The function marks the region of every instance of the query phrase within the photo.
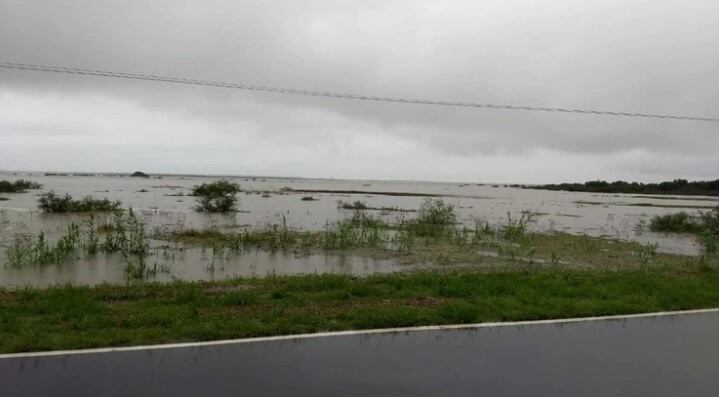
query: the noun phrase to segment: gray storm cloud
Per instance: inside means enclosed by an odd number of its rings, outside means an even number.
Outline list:
[[[719,8],[711,1],[604,1],[592,2],[554,1],[284,1],[262,2],[220,1],[124,1],[0,1],[0,60],[6,61],[175,76],[354,93],[506,104],[580,108],[717,117],[719,52]],[[109,171],[141,168],[157,172],[251,173],[332,177],[395,178],[533,182],[596,178],[715,178],[718,167],[719,123],[620,118],[360,102],[53,74],[0,70],[0,169],[68,169]]]

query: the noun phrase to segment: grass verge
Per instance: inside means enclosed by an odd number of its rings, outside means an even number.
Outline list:
[[[60,286],[47,289],[0,290],[0,353],[196,341],[342,330],[442,324],[530,320],[707,308],[719,306],[719,269],[695,262],[679,265],[627,270],[527,269],[493,272],[421,272],[371,276],[366,278],[338,275],[275,276],[217,282],[177,283],[167,284],[145,283],[91,287]]]

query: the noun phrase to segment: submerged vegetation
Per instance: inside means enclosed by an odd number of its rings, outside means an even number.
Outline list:
[[[372,210],[386,212],[417,212],[413,209],[407,209],[395,207],[390,207],[386,206],[380,207],[376,207],[368,206],[366,202],[358,200],[351,202],[345,202],[339,199],[338,204],[338,208],[346,210]]]
[[[23,179],[19,179],[13,182],[6,180],[0,180],[0,193],[22,193],[28,190],[33,189],[41,189],[42,185],[38,183]]]
[[[214,229],[187,229],[168,233],[157,237],[186,246],[211,247],[214,252],[234,251],[239,253],[252,249],[260,249],[272,252],[280,251],[299,255],[320,252],[338,252],[382,258],[393,258],[412,267],[424,265],[478,268],[502,268],[528,265],[540,267],[555,266],[585,268],[633,268],[663,264],[676,265],[691,257],[657,253],[656,245],[642,245],[638,243],[563,233],[541,234],[531,232],[529,227],[533,220],[531,214],[523,214],[519,217],[507,216],[506,223],[496,226],[478,222],[473,228],[457,227],[453,207],[435,202],[426,202],[419,217],[407,220],[401,215],[391,224],[362,210],[355,210],[343,221],[326,225],[322,231],[302,231],[289,228],[285,219],[280,225],[272,225],[262,229],[245,229],[234,232],[224,232]],[[713,257],[706,264],[718,265]]]
[[[653,217],[650,223],[650,230],[655,232],[674,233],[689,233],[697,235],[703,243],[705,250],[709,253],[717,253],[719,250],[719,207],[715,207],[712,211],[703,212],[693,215],[683,212]]]
[[[96,199],[91,196],[87,196],[79,200],[74,200],[71,195],[67,194],[63,196],[58,195],[51,191],[40,195],[38,202],[38,206],[42,211],[52,213],[77,212],[104,211],[115,211],[119,209],[121,205],[121,201],[111,201],[106,198],[102,199]]]
[[[233,182],[225,180],[220,180],[214,182],[201,184],[193,187],[192,195],[197,197],[196,201],[198,205],[196,208],[198,211],[215,212],[228,212],[236,210],[237,194],[240,190],[240,186]]]
[[[624,270],[521,269],[498,272],[424,272],[375,275],[364,278],[332,274],[297,276],[274,276],[213,282],[157,284],[153,283],[88,287],[60,286],[42,290],[34,289],[0,290],[0,349],[2,353],[210,340],[317,332],[426,325],[550,319],[717,307],[719,303],[719,270],[696,263],[688,263],[682,266]]]
[[[655,194],[698,195],[719,196],[719,179],[712,181],[688,181],[684,179],[677,179],[658,183],[644,183],[620,181],[610,182],[598,180],[581,183],[571,183],[553,184],[530,186],[524,186],[527,188],[549,190],[555,190],[581,192],[610,193]]]

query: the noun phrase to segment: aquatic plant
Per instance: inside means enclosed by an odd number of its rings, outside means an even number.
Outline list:
[[[38,183],[23,179],[19,179],[13,182],[6,180],[0,180],[0,192],[5,193],[22,193],[30,189],[41,189],[42,185]]]
[[[526,242],[528,231],[528,224],[533,221],[533,216],[528,213],[524,213],[518,218],[512,218],[511,213],[507,212],[507,223],[501,227],[501,233],[503,239],[511,242],[520,243]]]
[[[98,234],[92,217],[88,220],[87,225],[83,228],[74,223],[69,224],[65,233],[61,235],[54,244],[49,243],[45,232],[41,232],[36,236],[16,236],[12,245],[6,248],[6,256],[7,264],[14,267],[20,267],[26,265],[39,265],[68,262],[82,254],[88,257],[99,253],[121,253],[128,266],[141,269],[146,269],[146,259],[149,254],[149,237],[145,231],[144,224],[138,220],[131,209],[126,212],[115,212],[111,226],[106,227],[109,231],[103,241]]]
[[[74,259],[75,253],[80,241],[80,229],[76,224],[72,223],[68,227],[66,233],[60,237],[55,244],[51,244],[48,240],[45,232],[38,233],[37,237],[27,236],[16,236],[13,244],[6,248],[6,256],[7,264],[13,267],[19,267],[30,264],[44,264],[65,262]]]
[[[77,212],[102,211],[115,211],[119,209],[121,205],[121,201],[111,201],[106,198],[102,199],[96,199],[91,196],[87,196],[79,200],[74,200],[70,194],[65,194],[64,196],[60,196],[51,191],[40,195],[38,202],[38,207],[45,212],[52,213]]]
[[[235,210],[237,200],[236,195],[240,190],[240,186],[236,183],[225,180],[221,180],[213,182],[201,184],[193,187],[192,195],[197,197],[196,201],[198,205],[196,208],[198,211],[215,212],[229,212]]]

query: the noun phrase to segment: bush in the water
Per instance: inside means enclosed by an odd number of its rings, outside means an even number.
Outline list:
[[[215,212],[227,212],[235,210],[237,200],[236,195],[240,190],[240,186],[236,183],[225,180],[221,180],[213,182],[201,184],[193,187],[192,194],[198,198],[196,200],[199,205],[195,208],[200,211]]]
[[[121,205],[121,201],[111,201],[106,198],[102,199],[95,199],[91,196],[87,196],[79,200],[74,200],[71,195],[67,194],[63,196],[58,195],[51,191],[40,195],[38,202],[38,206],[42,211],[55,213],[70,212],[105,211],[113,211],[119,209]]]
[[[456,222],[456,216],[454,206],[446,203],[442,200],[438,199],[426,199],[420,207],[418,217],[415,221],[411,222],[408,226],[410,231],[418,236],[427,237],[437,237],[446,233]]]
[[[681,233],[689,233],[696,234],[700,239],[707,253],[715,253],[719,251],[719,206],[710,211],[704,212],[695,215],[691,215],[685,212],[656,216],[653,217],[650,223],[650,230],[656,232]]]
[[[7,193],[21,193],[29,189],[41,189],[42,185],[38,183],[23,179],[19,179],[13,182],[5,180],[0,181],[0,192]]]

